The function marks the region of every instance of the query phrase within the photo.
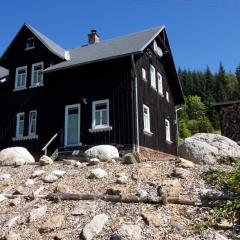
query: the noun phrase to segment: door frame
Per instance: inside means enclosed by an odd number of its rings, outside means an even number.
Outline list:
[[[81,105],[79,102],[78,104],[66,105],[65,108],[65,115],[64,132],[64,145],[65,147],[74,146],[78,146],[80,143],[80,130],[81,114]],[[67,144],[68,124],[68,110],[73,108],[77,108],[78,110],[78,121],[79,119],[78,124],[78,140],[77,144]]]

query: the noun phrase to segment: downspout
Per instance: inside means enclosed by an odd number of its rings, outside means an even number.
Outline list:
[[[131,54],[132,65],[133,69],[134,77],[134,90],[135,96],[134,100],[135,106],[135,133],[136,131],[135,138],[135,143],[136,145],[134,149],[135,152],[139,152],[139,120],[138,103],[138,82],[136,68],[134,58],[134,54]]]

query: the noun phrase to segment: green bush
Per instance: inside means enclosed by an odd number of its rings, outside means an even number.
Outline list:
[[[188,128],[186,121],[182,120],[180,120],[179,123],[179,134],[180,138],[186,138],[191,136],[191,133]]]
[[[199,132],[204,133],[213,133],[214,131],[214,129],[208,117],[206,116],[202,116],[204,117],[200,117],[198,120],[198,122]]]

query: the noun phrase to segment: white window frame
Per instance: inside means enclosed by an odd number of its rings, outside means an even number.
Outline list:
[[[153,88],[156,90],[157,90],[156,85],[156,71],[155,67],[151,64],[150,65],[150,72],[151,86]]]
[[[166,93],[166,98],[167,102],[170,102],[169,96],[169,92],[167,90]]]
[[[26,89],[27,75],[27,66],[23,66],[16,68],[15,79],[15,89],[14,89],[15,91],[22,90]],[[19,71],[22,71],[20,70],[25,70],[25,75],[24,84],[20,86],[18,86],[18,81]]]
[[[36,48],[35,47],[35,41],[34,40],[36,39],[32,38],[27,38],[26,41],[25,50],[28,50]],[[32,46],[28,46],[28,42],[30,41],[33,40],[33,45]]]
[[[147,77],[145,68],[142,68],[142,79],[145,81],[147,81]]]
[[[30,88],[43,86],[43,76],[44,62],[40,62],[32,64],[31,79],[31,86]],[[37,70],[42,72],[41,77],[41,81],[36,83],[34,83],[34,72],[35,72],[34,68],[37,66],[41,65],[42,69],[43,70]]]
[[[105,99],[103,100],[93,101],[92,104],[92,129],[89,129],[90,132],[94,132],[107,131],[112,130],[112,127],[110,126],[109,115],[109,99]],[[107,124],[104,124],[96,125],[96,106],[99,104],[106,104],[107,116]],[[100,121],[102,121],[101,118],[100,116]],[[101,111],[100,109],[99,111]]]
[[[25,117],[25,113],[23,112],[19,112],[21,113],[17,113],[16,118],[16,138],[20,138],[23,137],[24,133],[24,129]],[[23,123],[23,132],[21,133],[19,133],[20,127],[20,117],[23,116],[23,120],[21,120]]]
[[[35,136],[36,135],[37,127],[37,110],[33,110],[29,112],[29,122],[28,135],[31,136]],[[36,114],[36,119],[34,120],[35,122],[35,126],[36,124],[35,128],[35,132],[31,132],[32,124],[33,123],[32,114],[36,113],[34,114]]]
[[[163,55],[163,51],[162,50],[158,45],[156,40],[154,40],[153,44],[154,48],[153,46],[154,50],[154,52],[160,57],[164,56]]]
[[[157,72],[158,86],[158,90],[159,94],[163,96],[163,86],[162,75],[158,72]]]
[[[166,132],[165,130],[166,134],[166,142],[168,143],[172,143],[171,138],[170,122],[168,119],[167,119],[165,119],[165,126]]]
[[[146,134],[151,136],[153,133],[151,132],[150,121],[150,111],[149,107],[144,104],[143,105],[143,132]],[[144,110],[147,110],[147,112],[146,114]]]

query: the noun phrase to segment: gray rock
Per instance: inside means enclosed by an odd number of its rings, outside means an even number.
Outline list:
[[[97,158],[93,158],[88,161],[88,165],[91,166],[98,165],[100,162],[101,161]]]
[[[128,180],[128,177],[123,175],[123,176],[118,177],[117,181],[115,181],[119,184],[126,184]]]
[[[96,207],[96,204],[93,202],[82,202],[81,204],[77,205],[76,205],[71,214],[74,216],[83,215],[89,214],[89,212],[91,212],[95,211]]]
[[[108,221],[108,216],[105,214],[98,214],[100,215],[96,215],[91,221],[91,222],[85,225],[82,231],[82,235],[83,239],[88,240],[90,240],[97,236],[102,230],[105,225]]]
[[[144,198],[148,196],[148,192],[145,190],[139,190],[136,195],[141,198]]]
[[[118,230],[112,234],[111,239],[112,240],[141,240],[142,238],[142,234],[141,236],[142,229],[137,225],[131,225],[123,224]]]
[[[185,169],[177,167],[178,168],[175,168],[172,175],[175,177],[181,178],[184,179],[188,177],[190,173],[187,169]]]
[[[30,223],[35,221],[40,218],[45,214],[47,210],[47,206],[45,205],[46,206],[42,206],[32,210],[30,213],[29,217],[29,221]]]
[[[44,170],[36,170],[31,174],[31,178],[35,178],[43,175],[45,172]]]
[[[59,178],[55,175],[51,173],[51,174],[48,175],[43,178],[43,181],[47,183],[52,183],[57,181],[58,179]]]
[[[215,164],[218,159],[225,158],[240,159],[240,146],[235,142],[223,136],[215,134],[199,133],[191,137],[185,139],[183,143],[179,148],[179,152],[182,157],[190,160],[195,163],[200,164],[208,164],[210,165]]]
[[[227,240],[229,239],[224,236],[216,232],[215,231],[213,240]]]
[[[0,194],[0,202],[4,201],[6,199],[4,195],[5,194]]]
[[[9,174],[3,174],[1,175],[0,176],[0,181],[3,181],[11,178],[11,175]]]
[[[26,188],[27,187],[30,187],[34,185],[36,183],[31,179],[27,179],[25,183]]]
[[[179,165],[179,167],[186,168],[192,168],[196,165],[194,163],[190,161],[183,158],[178,159],[180,160]]]
[[[0,165],[16,165],[17,162],[21,162],[25,164],[31,163],[35,162],[35,160],[31,154],[30,154],[26,148],[20,147],[10,147],[12,148],[7,148],[0,151]]]
[[[52,174],[58,177],[59,178],[63,176],[64,174],[65,176],[66,171],[60,170],[56,170],[52,171],[51,175]]]
[[[98,179],[106,177],[108,175],[106,171],[100,168],[96,168],[98,169],[94,169],[91,173],[89,177],[89,178],[94,179]]]
[[[119,156],[119,154],[117,148],[113,146],[109,145],[100,145],[91,148],[86,151],[85,150],[85,155],[89,158],[97,158],[102,161],[110,161],[111,159],[118,158]]]
[[[45,166],[45,165],[49,165],[53,164],[53,160],[49,157],[45,155],[41,156],[41,158],[39,160],[40,165]]]
[[[74,166],[77,168],[81,168],[85,166],[85,165],[80,162],[76,162]]]

